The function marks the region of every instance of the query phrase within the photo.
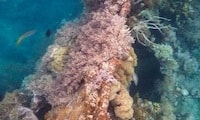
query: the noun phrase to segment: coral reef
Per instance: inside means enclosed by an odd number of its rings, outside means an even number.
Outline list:
[[[84,17],[78,23],[66,23],[57,33],[55,43],[48,48],[48,53],[43,57],[38,69],[37,73],[26,78],[23,89],[28,89],[34,93],[30,107],[36,115],[41,108],[41,103],[46,104],[46,102],[41,102],[44,95],[46,101],[53,107],[45,113],[45,119],[50,120],[58,119],[61,120],[68,119],[72,120],[83,119],[102,119],[100,120],[116,119],[127,120],[133,118],[133,114],[134,112],[132,107],[133,101],[132,97],[129,95],[128,88],[134,78],[134,68],[137,63],[137,59],[131,44],[135,42],[126,24],[126,17],[130,11],[131,4],[130,0],[109,0],[105,1],[97,1],[99,3],[95,11],[88,11]],[[88,1],[85,4],[96,4],[96,1]]]
[[[24,92],[19,91],[15,91],[11,93],[7,93],[3,100],[3,101],[0,102],[0,118],[1,120],[5,120],[9,119],[10,120],[23,119],[28,120],[38,120],[38,119],[31,109],[28,108],[30,103],[31,98],[33,97],[31,93],[27,91],[26,93]]]
[[[179,34],[175,34],[183,27],[175,28],[168,23],[178,25],[178,20],[182,23],[186,22],[190,22],[190,6],[194,5],[190,0],[183,4],[183,2],[176,0],[177,2],[161,0],[84,0],[86,7],[85,15],[78,21],[65,23],[57,32],[55,42],[49,46],[48,50],[41,60],[36,73],[25,78],[24,82],[21,89],[23,92],[19,91],[8,93],[0,104],[0,119],[11,119],[20,118],[36,120],[40,118],[47,120],[136,120],[162,120],[189,119],[193,120],[198,114],[198,107],[194,106],[191,102],[198,104],[198,100],[194,100],[200,97],[200,87],[196,86],[200,78],[198,74],[199,70],[199,48],[193,44],[198,43],[198,38],[195,37],[192,41],[193,47],[185,45],[190,40],[185,40],[180,42],[181,38],[177,39]],[[140,50],[146,49],[154,56],[158,63],[158,68],[161,75],[156,79],[154,84],[155,90],[160,95],[158,101],[140,97],[141,96],[136,89],[136,94],[129,89],[133,82],[137,88],[138,79],[135,68],[140,61],[136,56],[134,49],[133,44]],[[188,109],[183,108],[188,105],[193,106],[195,113],[191,113]],[[172,18],[161,13],[174,13],[176,18]],[[180,4],[181,9],[175,12],[174,7]],[[182,21],[181,16],[189,18]],[[149,58],[145,64],[151,64]],[[30,93],[24,92],[26,90],[31,91]],[[171,9],[166,9],[171,5]],[[131,97],[129,92],[133,93]],[[141,69],[149,69],[145,67]],[[164,3],[168,4],[161,6]]]
[[[13,108],[9,115],[9,120],[23,119],[26,120],[38,120],[38,119],[31,109],[25,107],[19,106],[20,107]]]
[[[199,16],[199,5],[198,7],[199,1],[195,0],[188,0],[184,1],[178,0],[173,1],[169,0],[152,0],[153,5],[152,3],[151,7],[145,7],[145,0],[134,0],[132,4],[135,6],[139,5],[139,7],[132,8],[131,15],[134,15],[129,17],[130,21],[137,21],[133,24],[129,24],[133,27],[141,29],[133,29],[134,34],[133,35],[137,40],[141,44],[145,46],[153,52],[155,56],[158,60],[160,64],[160,70],[162,77],[157,80],[157,89],[161,95],[160,103],[161,109],[161,113],[157,115],[157,119],[192,119],[199,119],[198,117],[200,113],[195,106],[193,110],[186,110],[192,103],[198,106],[200,102],[197,102],[199,87],[199,83],[198,81],[200,77],[196,74],[199,72],[199,40],[197,34],[199,30]],[[150,21],[152,22],[149,24],[154,24],[154,28],[157,24],[158,29],[149,29],[148,23],[143,20]],[[158,21],[152,21],[150,20],[156,16],[163,18]],[[140,60],[138,59],[138,60],[140,64]],[[194,92],[195,94],[193,97]],[[134,18],[134,20],[131,19]],[[140,27],[137,26],[140,25]]]
[[[46,119],[93,119],[111,119],[116,117],[120,119],[129,119],[133,117],[132,100],[128,93],[126,88],[130,83],[132,76],[134,72],[133,68],[136,64],[136,57],[132,48],[131,49],[131,45],[134,41],[126,25],[125,26],[126,21],[125,17],[129,11],[130,1],[114,1],[110,0],[103,3],[104,7],[94,12],[89,13],[80,29],[80,32],[74,40],[70,40],[70,43],[68,55],[66,57],[67,62],[65,65],[63,70],[56,79],[53,87],[52,88],[57,91],[51,91],[51,95],[48,100],[52,106],[56,106],[55,110],[53,109],[46,114]],[[116,87],[112,87],[119,84],[121,86],[116,91]],[[110,112],[108,111],[111,106],[115,109]],[[113,96],[113,92],[114,90],[117,95]],[[123,95],[124,100],[120,100]],[[59,34],[65,34],[65,31]],[[74,99],[69,99],[72,97]]]

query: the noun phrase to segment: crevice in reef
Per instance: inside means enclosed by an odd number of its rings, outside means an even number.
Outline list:
[[[158,81],[161,80],[162,80],[162,76],[160,72],[160,64],[156,57],[154,55],[153,51],[151,50],[147,47],[143,46],[136,41],[136,42],[133,46],[138,59],[138,64],[136,68],[136,73],[138,77],[138,83],[137,87],[136,85],[132,83],[130,87],[130,93],[133,97],[136,93],[139,93],[139,97],[145,99],[147,99],[151,101],[158,102],[160,101],[160,97],[161,95],[158,91],[156,86]]]
[[[45,120],[45,118],[44,117],[47,112],[51,110],[52,106],[50,104],[46,103],[36,114],[36,115],[38,119],[39,120]]]

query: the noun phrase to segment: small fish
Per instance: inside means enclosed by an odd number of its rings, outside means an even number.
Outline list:
[[[18,45],[25,39],[31,36],[36,33],[36,30],[30,30],[32,31],[28,31],[24,33],[17,39],[16,44],[17,45]]]
[[[52,32],[51,31],[50,29],[47,29],[45,34],[48,39],[50,37]]]
[[[138,77],[136,73],[134,73],[132,77],[132,79],[135,85],[137,86],[138,84]]]

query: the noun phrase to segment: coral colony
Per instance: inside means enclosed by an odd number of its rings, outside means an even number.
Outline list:
[[[85,12],[79,21],[67,22],[57,31],[54,43],[48,47],[47,53],[43,56],[40,63],[37,67],[37,71],[24,79],[21,89],[6,94],[4,98],[0,103],[0,119],[3,120],[93,120],[186,120],[200,120],[196,117],[199,112],[198,107],[194,107],[195,113],[182,109],[185,106],[190,105],[189,102],[198,102],[193,99],[200,99],[200,88],[196,87],[187,87],[187,76],[192,76],[188,79],[199,79],[193,76],[199,70],[198,65],[199,59],[191,56],[198,54],[193,47],[193,54],[188,51],[184,51],[178,42],[175,31],[180,28],[171,27],[168,22],[183,23],[178,15],[183,15],[189,18],[189,13],[182,14],[181,10],[174,13],[172,9],[168,8],[170,6],[162,6],[163,2],[167,5],[166,1],[148,0],[84,0],[85,8]],[[133,88],[141,87],[140,78],[137,74],[136,70],[140,71],[140,59],[141,54],[145,56],[149,51],[156,60],[159,66],[160,76],[154,80],[154,92],[159,96],[158,100],[152,99],[153,93],[145,96],[152,96],[142,98],[142,93],[134,92]],[[167,16],[159,16],[158,9],[160,13],[173,13],[177,15],[176,22]],[[175,5],[172,0],[168,4]],[[175,0],[177,5],[181,1]],[[179,79],[185,80],[185,84]],[[140,52],[137,55],[138,48]],[[142,53],[144,50],[148,51]],[[151,69],[146,67],[144,69]],[[146,64],[152,64],[147,62]]]

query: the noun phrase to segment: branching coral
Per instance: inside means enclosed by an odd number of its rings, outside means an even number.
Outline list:
[[[162,30],[168,28],[168,26],[164,26],[164,25],[160,23],[160,20],[164,20],[169,21],[168,19],[161,17],[156,16],[148,18],[146,19],[148,20],[140,20],[138,21],[136,17],[132,16],[133,17],[129,18],[129,23],[127,23],[131,26],[131,30],[133,34],[133,35],[139,43],[145,46],[152,46],[154,43],[154,41],[148,37],[150,37],[150,31],[148,30],[158,30],[162,35]]]

